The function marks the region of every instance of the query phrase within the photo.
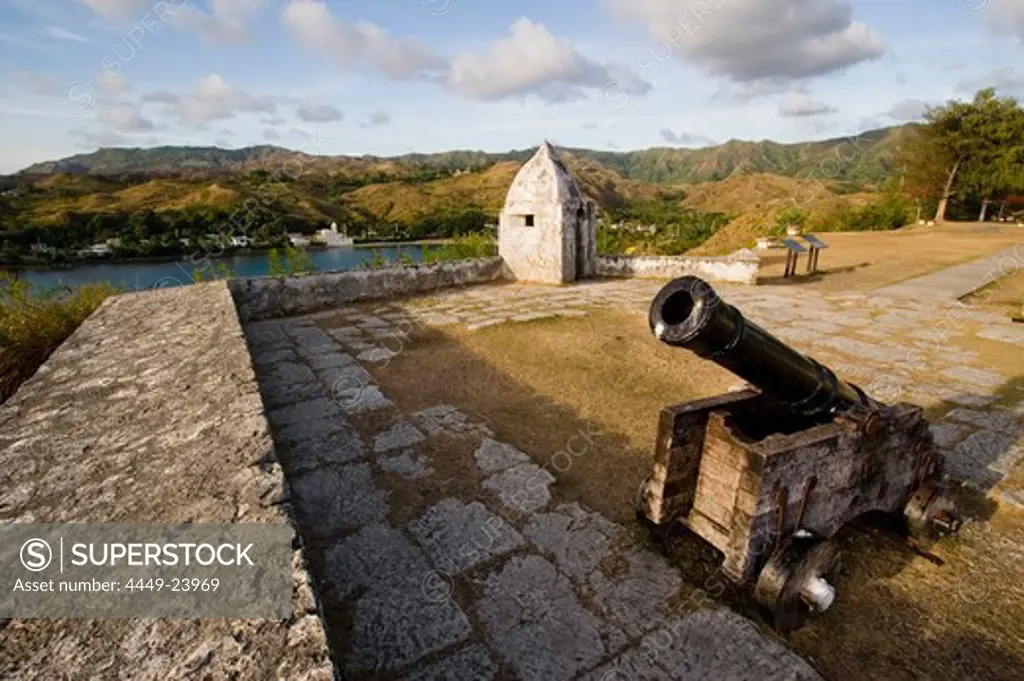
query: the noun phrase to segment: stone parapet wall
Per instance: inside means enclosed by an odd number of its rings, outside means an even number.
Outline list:
[[[442,288],[491,282],[506,277],[506,267],[500,257],[443,262],[429,265],[406,265],[373,269],[323,273],[306,276],[281,278],[269,277],[230,280],[229,286],[237,306],[239,315],[245,322],[324,311],[339,305],[360,301],[393,298],[428,292]]]
[[[0,522],[74,523],[288,523],[285,481],[277,460],[250,358],[233,302],[224,281],[110,297],[0,409]],[[293,566],[293,617],[288,620],[229,620],[105,619],[0,621],[0,677],[26,679],[104,678],[145,679],[212,678],[282,678],[331,679],[333,673],[315,601],[298,551]]]
[[[713,282],[726,282],[753,285],[757,283],[760,261],[758,257],[750,252],[742,251],[732,255],[723,257],[661,256],[629,256],[623,255],[597,256],[597,272],[598,276],[619,277],[675,278],[687,275],[698,276]]]

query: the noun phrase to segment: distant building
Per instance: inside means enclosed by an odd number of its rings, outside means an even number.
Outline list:
[[[45,244],[39,243],[30,245],[30,252],[38,254],[51,254],[55,253],[55,248],[51,246]]]
[[[584,197],[572,175],[549,143],[545,141],[532,158],[522,166],[511,185],[500,218],[498,239],[499,253],[517,279],[547,283],[568,283],[594,274],[596,269],[595,213],[592,203]]]
[[[354,243],[352,238],[343,233],[339,232],[338,227],[336,222],[332,222],[330,229],[322,229],[317,231],[316,236],[317,240],[329,247],[351,247]]]
[[[304,235],[297,233],[289,233],[288,236],[289,241],[293,246],[300,247],[304,247],[309,246],[311,242],[310,238]]]
[[[250,244],[250,241],[248,237],[244,235],[238,236],[229,236],[229,246],[236,248],[248,248]]]
[[[106,256],[112,255],[113,251],[112,247],[105,243],[96,243],[98,244],[93,244],[86,248],[78,251],[78,255],[87,257]]]

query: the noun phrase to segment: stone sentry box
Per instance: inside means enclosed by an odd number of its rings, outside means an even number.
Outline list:
[[[549,142],[544,142],[533,157],[520,169],[510,188],[500,217],[498,238],[499,253],[515,280],[554,284],[567,283],[596,274],[596,248],[593,204],[584,197],[571,174]]]

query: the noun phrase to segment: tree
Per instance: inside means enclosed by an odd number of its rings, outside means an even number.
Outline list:
[[[1014,98],[998,98],[994,87],[980,90],[971,102],[951,100],[942,106],[930,108],[925,113],[926,123],[915,130],[901,146],[900,163],[904,169],[905,189],[917,199],[933,196],[938,198],[935,220],[944,220],[950,200],[958,191],[957,182],[962,173],[966,180],[959,189],[966,191],[970,188],[990,194],[1004,181],[996,178],[1002,173],[1007,179],[1013,175],[1014,159],[1022,142],[1020,136],[1022,111]]]
[[[965,165],[961,171],[961,183],[964,194],[981,203],[979,219],[982,223],[986,219],[991,202],[1001,202],[1000,214],[1002,214],[1006,198],[1024,190],[1024,110],[1018,108],[993,123],[992,146],[989,152]]]

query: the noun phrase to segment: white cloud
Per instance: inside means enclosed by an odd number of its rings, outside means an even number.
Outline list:
[[[544,25],[521,17],[513,23],[508,36],[494,41],[484,55],[471,52],[462,53],[452,58],[446,81],[449,88],[471,99],[492,100],[532,94],[551,102],[564,101],[582,98],[584,89],[601,89],[614,81],[623,80],[627,77],[623,69],[601,64],[590,60],[580,54],[568,39],[553,36]],[[644,83],[640,93],[650,88],[639,77],[633,76],[633,83]]]
[[[61,83],[56,77],[45,74],[40,74],[21,69],[16,69],[12,71],[13,80],[24,89],[34,94],[45,95],[52,95],[61,92]]]
[[[787,96],[780,104],[778,110],[778,115],[785,117],[807,117],[835,113],[837,109],[822,102],[816,101],[806,94],[801,92],[791,92]]]
[[[261,123],[265,125],[274,126],[278,126],[286,124],[286,119],[282,117],[266,117],[261,119]]]
[[[708,72],[741,83],[765,81],[787,82],[828,74],[880,56],[886,51],[880,36],[865,25],[853,20],[850,4],[845,0],[684,0],[604,0],[618,16],[645,23],[660,44],[651,53],[659,55],[679,53]]]
[[[233,86],[216,73],[207,76],[201,80],[195,92],[191,94],[181,95],[165,91],[154,92],[144,96],[142,101],[163,104],[167,113],[177,116],[182,122],[199,123],[234,117],[238,113],[273,113],[277,107],[273,98],[265,96],[255,96]]]
[[[52,25],[43,26],[42,33],[47,36],[54,39],[74,42],[87,43],[92,42],[89,38],[65,29],[61,27]]]
[[[919,120],[921,119],[925,110],[930,104],[924,101],[916,99],[906,99],[896,104],[884,113],[883,115],[901,122],[907,122]]]
[[[342,112],[332,105],[318,103],[311,100],[306,100],[299,105],[296,112],[299,118],[305,122],[329,122],[341,120],[344,116]]]
[[[113,20],[123,20],[129,18],[136,12],[145,8],[147,4],[147,0],[77,0],[105,18]],[[173,5],[181,4],[181,0],[167,0]]]
[[[363,119],[359,124],[363,128],[376,127],[389,124],[391,120],[390,116],[385,112],[381,110],[373,112]]]
[[[387,76],[394,79],[411,79],[420,78],[443,69],[446,62],[428,48],[412,40],[388,37],[377,25],[366,22],[354,24],[333,17],[324,3],[317,0],[292,0],[285,8],[282,15],[285,26],[305,49],[328,57],[343,68],[354,68],[364,63],[370,63]]]
[[[102,96],[104,92],[109,95],[115,97],[125,92],[128,88],[124,76],[118,73],[111,73],[104,72],[96,76],[104,90],[99,90],[98,94]]]
[[[133,105],[122,103],[103,107],[99,112],[99,120],[114,130],[123,133],[133,133],[154,130],[155,126],[152,121],[144,117]]]
[[[991,15],[993,24],[1000,32],[1016,34],[1024,43],[1024,5],[1018,0],[990,0],[990,8],[995,11]]]
[[[263,139],[266,141],[275,141],[280,140],[280,136],[278,132],[272,128],[266,128],[263,132]]]
[[[1006,67],[991,71],[981,76],[960,81],[956,85],[956,92],[973,97],[978,90],[989,87],[995,87],[999,94],[1024,97],[1024,71],[1019,71],[1011,67]]]
[[[250,25],[262,15],[267,6],[267,0],[209,0],[208,4],[209,10],[205,12],[190,5],[185,5],[168,15],[170,21],[173,25],[195,31],[210,42],[230,44],[248,42],[251,38]]]
[[[79,130],[71,130],[69,134],[80,139],[80,142],[76,145],[82,148],[90,149],[98,147],[125,146],[129,141],[126,137],[116,132],[108,130],[94,131],[77,129]]]
[[[683,132],[676,132],[666,128],[659,131],[660,135],[665,142],[682,146],[710,146],[714,144],[712,140],[706,137],[700,135]]]

